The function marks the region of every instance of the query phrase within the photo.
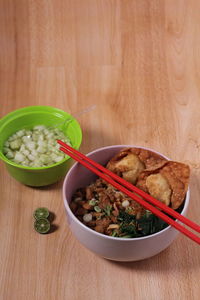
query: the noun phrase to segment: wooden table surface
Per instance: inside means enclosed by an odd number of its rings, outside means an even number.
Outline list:
[[[189,163],[191,170],[191,200],[189,208],[188,217],[196,222],[200,223],[200,121],[200,1],[168,0],[54,0],[0,0],[0,117],[15,109],[28,105],[51,105],[62,109],[73,114],[91,105],[96,104],[95,110],[80,117],[79,121],[83,130],[82,152],[86,153],[99,147],[117,144],[130,144],[150,147],[176,160]],[[170,247],[155,257],[144,261],[128,263],[119,263],[106,260],[95,255],[80,245],[71,233],[67,225],[61,191],[62,181],[49,187],[35,188],[24,186],[11,178],[1,161],[0,169],[0,300],[44,299],[57,300],[123,299],[144,300],[190,299],[195,300],[200,298],[200,247],[180,234]],[[59,228],[50,235],[40,235],[33,230],[33,210],[44,205],[56,214],[54,223]]]

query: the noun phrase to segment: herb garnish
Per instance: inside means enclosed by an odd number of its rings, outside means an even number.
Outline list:
[[[112,208],[112,206],[111,205],[107,205],[104,209],[105,214],[108,216],[110,216]]]

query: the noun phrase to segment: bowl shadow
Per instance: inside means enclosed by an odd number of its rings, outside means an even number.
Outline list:
[[[194,254],[194,257],[192,254],[195,249],[193,244],[189,242],[184,247],[179,239],[175,242],[166,249],[154,256],[144,260],[129,262],[124,262],[108,260],[107,259],[108,263],[128,270],[138,270],[146,272],[156,272],[158,271],[167,272],[170,270],[176,272],[180,272],[187,271],[191,269],[199,269],[200,265],[200,257]],[[187,249],[187,252],[184,254],[188,254],[188,258],[179,254],[183,253],[183,248]],[[177,245],[180,253],[176,253]],[[190,259],[192,255],[194,259]],[[198,247],[198,245],[195,246]]]

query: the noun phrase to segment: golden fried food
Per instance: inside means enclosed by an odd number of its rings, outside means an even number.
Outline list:
[[[158,154],[149,150],[148,150],[141,148],[131,148],[130,151],[136,155],[137,155],[140,160],[141,161],[142,161],[145,166],[145,170],[146,169],[152,170],[162,166],[163,165],[164,165],[167,160],[165,158]]]
[[[152,196],[158,200],[162,202],[168,206],[170,205],[170,199],[172,191],[169,184],[167,180],[164,176],[159,173],[155,174],[153,174],[148,176],[146,179],[146,186],[149,193]]]
[[[126,180],[134,184],[135,184],[137,180],[140,173],[145,169],[150,169],[152,170],[159,167],[163,165],[166,161],[163,157],[153,152],[140,148],[128,148],[121,151],[111,159],[107,165],[108,169],[122,177]]]
[[[138,157],[138,156],[128,151],[123,153],[123,156],[120,156],[120,158],[116,157],[116,160],[112,160],[108,163],[107,168],[113,172],[121,176],[126,180],[134,184],[135,184],[136,181],[139,175],[139,173],[145,169],[145,167],[141,160]]]
[[[169,206],[170,205],[173,209],[177,209],[183,202],[187,191],[190,172],[189,167],[184,164],[167,160],[158,154],[154,152],[145,149],[139,148],[126,148],[118,153],[108,162],[107,167],[108,169],[122,177],[126,180],[136,185],[141,189],[148,193],[157,199]]]
[[[176,209],[183,203],[188,187],[190,172],[189,166],[185,164],[171,161],[167,161],[162,167],[152,170],[147,169],[141,172],[138,178],[137,187],[143,190],[159,200],[170,206],[174,209]],[[156,178],[152,177],[154,173],[157,177]],[[154,186],[157,179],[157,187]],[[170,193],[170,204],[168,199]],[[159,199],[159,195],[163,196]],[[163,179],[165,179],[165,184]],[[170,186],[170,191],[169,189]]]

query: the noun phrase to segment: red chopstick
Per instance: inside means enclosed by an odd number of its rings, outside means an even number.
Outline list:
[[[155,199],[151,196],[142,191],[115,174],[110,171],[73,148],[58,140],[58,143],[64,147],[60,147],[60,150],[64,152],[74,159],[99,176],[124,193],[137,202],[170,225],[171,225],[194,241],[200,244],[200,238],[196,235],[169,217],[152,205],[144,201],[146,200],[163,210],[163,211],[176,218],[184,224],[190,227],[200,233],[200,226],[175,211],[159,201]],[[141,199],[136,195],[131,192],[132,191],[138,194],[144,198],[145,200]],[[126,189],[124,186],[125,186],[131,190]],[[93,168],[96,167],[97,169]],[[112,180],[115,179],[116,181]],[[119,183],[115,182],[118,181]],[[121,183],[122,185],[118,184]]]

